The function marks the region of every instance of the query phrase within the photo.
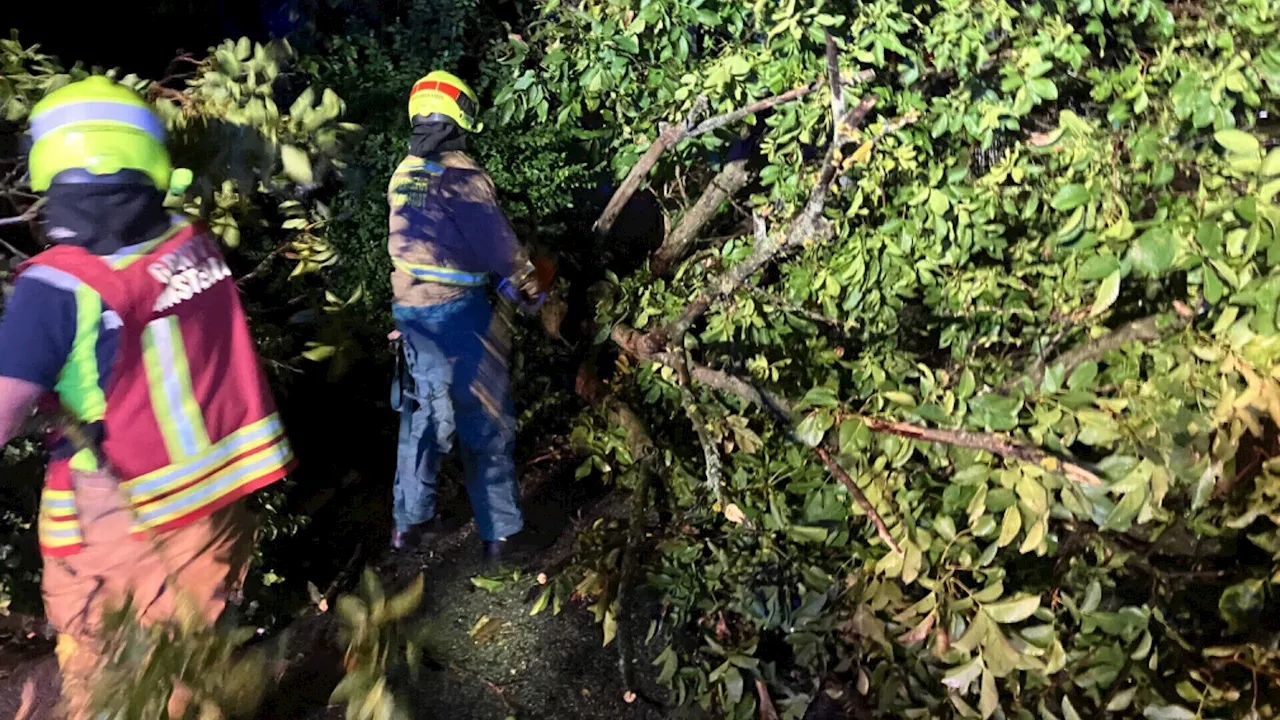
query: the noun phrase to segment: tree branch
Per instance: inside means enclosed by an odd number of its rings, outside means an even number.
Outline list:
[[[1030,380],[1034,387],[1040,384],[1048,368],[1062,364],[1065,375],[1085,362],[1098,360],[1109,352],[1116,350],[1131,342],[1153,342],[1169,334],[1176,333],[1189,325],[1195,313],[1185,306],[1180,309],[1175,308],[1175,317],[1153,315],[1132,321],[1095,340],[1083,343],[1057,356],[1051,362],[1035,364],[1024,377]]]
[[[796,443],[801,441],[795,437],[795,423],[791,409],[792,403],[784,398],[754,387],[747,381],[727,373],[694,364],[687,375],[713,389],[735,395],[770,412],[787,427],[786,431]],[[843,468],[838,465],[825,449],[818,447],[812,448],[826,467],[848,490],[876,528],[877,533],[888,546],[900,555],[901,549],[890,533],[882,517],[871,502]],[[625,326],[616,326],[611,336],[624,351],[642,359],[667,365],[680,372],[676,353],[644,354],[642,346],[636,345],[640,334]],[[709,461],[707,473],[710,477],[711,466]],[[715,459],[718,468],[718,454]],[[704,454],[707,447],[704,442]]]
[[[902,549],[890,533],[885,523],[870,501],[849,475],[830,455],[824,447],[819,445],[812,448],[829,471],[843,484],[874,525],[880,538],[897,554],[902,554]]]
[[[707,100],[705,96],[700,95],[683,123],[666,128],[631,169],[627,176],[614,194],[596,222],[593,229],[600,235],[608,234],[627,203],[639,188],[643,180],[657,163],[662,154],[669,148],[676,144],[688,134],[692,125],[706,110]]]
[[[653,274],[660,277],[670,274],[697,238],[704,226],[714,218],[722,204],[745,186],[749,178],[746,157],[728,163],[711,181],[693,206],[685,212],[679,223],[654,254],[651,266]]]
[[[795,88],[779,95],[770,97],[739,109],[711,118],[700,123],[686,134],[686,138],[693,138],[719,129],[753,114],[761,112],[802,98],[821,87],[822,81],[817,81],[811,84]]]
[[[708,283],[708,287],[688,305],[680,316],[668,325],[653,331],[651,343],[655,350],[683,336],[693,324],[709,310],[712,302],[731,293],[781,253],[794,249],[813,239],[824,240],[831,229],[822,217],[830,187],[838,171],[837,157],[840,148],[854,128],[859,126],[876,103],[875,96],[868,96],[838,121],[825,157],[819,177],[802,212],[794,218],[784,238],[780,241],[771,237],[764,242],[757,242],[750,257],[746,260]]]
[[[835,41],[828,29],[825,33],[825,42],[828,82],[831,92],[832,115],[833,119],[842,117],[844,113],[843,84],[839,68],[839,56]]]
[[[674,125],[666,129],[631,169],[626,178],[611,198],[594,225],[595,232],[602,235],[607,234],[612,228],[623,208],[639,188],[641,183],[666,150],[684,140],[696,137],[719,129],[751,115],[803,98],[821,86],[822,81],[817,81],[809,85],[802,86],[744,107],[703,121],[694,127],[693,123],[706,111],[706,98],[701,95],[682,125]],[[874,72],[865,71],[854,77],[859,80],[866,80],[874,77]]]
[[[847,330],[855,324],[850,321],[843,321],[789,302],[782,297],[755,286],[745,288],[748,292],[784,312],[788,312],[811,321],[843,330]]]
[[[926,428],[907,423],[891,421],[859,415],[854,415],[874,432],[888,434],[910,439],[944,444],[982,451],[1038,466],[1048,471],[1058,473],[1077,483],[1095,486],[1102,485],[1097,475],[1077,464],[1062,460],[1039,449],[1019,444],[998,434]]]

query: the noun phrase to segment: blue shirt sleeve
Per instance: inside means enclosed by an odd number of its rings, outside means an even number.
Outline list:
[[[0,376],[23,380],[39,385],[49,390],[53,389],[72,349],[76,331],[76,301],[74,293],[34,278],[20,276],[0,318]]]

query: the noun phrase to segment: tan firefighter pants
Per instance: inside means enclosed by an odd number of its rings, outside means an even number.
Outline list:
[[[180,528],[155,535],[153,540],[131,538],[131,519],[114,480],[105,474],[82,474],[75,477],[75,497],[85,546],[76,554],[61,558],[45,557],[43,593],[48,622],[58,632],[57,655],[62,675],[63,698],[69,719],[86,718],[89,689],[102,662],[98,638],[104,611],[121,606],[126,597],[132,595],[135,610],[143,621],[171,618],[178,608],[180,596],[212,623],[220,614],[231,597],[239,591],[252,556],[255,524],[241,501]],[[181,704],[181,691],[177,691],[174,700]]]

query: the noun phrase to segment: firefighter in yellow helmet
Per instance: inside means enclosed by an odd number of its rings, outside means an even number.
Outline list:
[[[213,239],[201,222],[165,211],[165,189],[172,186],[164,123],[137,93],[104,77],[91,77],[50,93],[31,110],[29,168],[32,188],[44,196],[40,223],[51,246],[22,265],[0,322],[0,445],[8,441],[37,402],[73,421],[80,439],[52,438],[38,521],[46,617],[58,634],[57,652],[66,708],[72,719],[88,717],[91,688],[103,662],[100,644],[103,612],[132,598],[134,610],[142,621],[163,620],[186,608],[213,622],[239,587],[252,554],[254,523],[241,499],[284,476],[294,461],[258,363],[234,281]],[[170,712],[181,717],[182,690],[171,697]]]
[[[394,267],[391,279],[401,363],[391,398],[401,413],[397,470],[394,487],[392,548],[409,549],[437,527],[436,484],[442,461],[456,439],[460,446],[466,484],[487,560],[496,561],[510,556],[511,538],[523,529],[513,454],[515,423],[508,378],[509,304],[531,313],[537,309],[550,277],[536,271],[499,206],[492,180],[465,151],[468,134],[479,130],[477,93],[451,73],[436,70],[418,81],[410,92],[409,113],[412,129],[409,152],[392,176],[388,190],[390,210],[389,249]],[[491,301],[491,291],[508,302],[496,305]]]

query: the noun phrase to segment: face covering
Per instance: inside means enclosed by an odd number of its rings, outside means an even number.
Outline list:
[[[466,143],[466,131],[453,122],[419,122],[414,124],[410,144],[410,153],[417,157],[426,157],[430,155],[447,151],[460,151],[465,149]]]
[[[47,243],[77,245],[96,255],[110,255],[125,247],[151,240],[163,234],[170,225],[168,214],[163,205],[165,194],[150,185],[126,184],[54,183],[45,194],[46,200],[40,211],[40,230]]]

